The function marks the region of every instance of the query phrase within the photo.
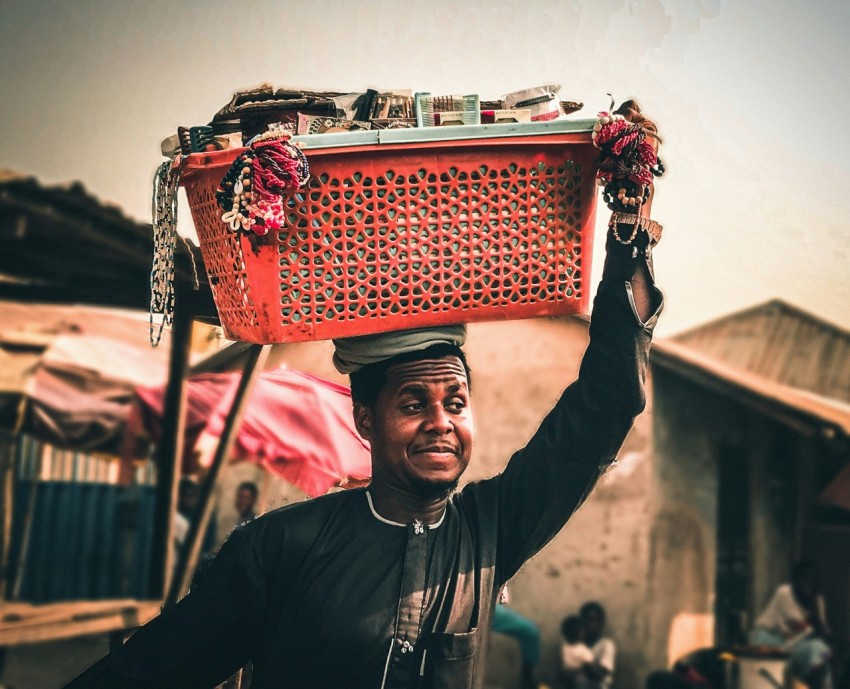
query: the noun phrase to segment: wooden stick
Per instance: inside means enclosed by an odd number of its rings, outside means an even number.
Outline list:
[[[263,370],[271,349],[271,345],[252,345],[221,434],[213,460],[201,486],[198,510],[192,521],[164,607],[169,607],[178,601],[188,590],[199,557],[202,542],[213,508],[213,499],[217,482],[223,473],[235,442],[247,402],[258,375]]]
[[[104,610],[100,614],[78,615],[69,614],[59,615],[59,610],[53,615],[39,621],[26,624],[0,624],[0,647],[68,638],[85,635],[103,633],[140,627],[160,613],[160,605],[159,601],[147,602],[135,602],[131,605]]]
[[[10,585],[13,599],[19,599],[28,557],[32,532],[32,527],[35,511],[43,453],[39,451],[31,480],[26,511],[24,517],[20,550],[18,558],[17,569],[13,576],[10,575]]]
[[[186,405],[186,379],[191,343],[193,308],[193,295],[187,290],[176,294],[169,366],[169,376],[165,392],[161,435],[156,451],[157,480],[155,516],[150,567],[150,598],[162,599],[168,589],[173,568],[173,520],[176,509],[183,451]]]
[[[4,432],[1,438],[6,442],[0,443],[0,510],[2,510],[2,530],[0,534],[0,602],[6,596],[6,587],[9,582],[11,574],[8,570],[12,527],[15,464],[12,437]]]

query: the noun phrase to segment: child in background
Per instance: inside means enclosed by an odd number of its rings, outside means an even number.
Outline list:
[[[566,686],[574,686],[576,677],[581,675],[586,665],[594,661],[593,653],[584,642],[584,630],[580,616],[571,615],[564,618],[561,624],[561,632],[563,639],[561,650],[561,674]]]

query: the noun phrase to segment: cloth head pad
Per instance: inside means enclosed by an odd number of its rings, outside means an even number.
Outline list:
[[[444,343],[460,346],[464,344],[466,336],[466,326],[462,324],[428,328],[423,328],[398,331],[333,340],[335,348],[333,362],[339,373],[350,374],[359,370],[365,366],[376,363],[407,353],[423,350],[435,344]]]

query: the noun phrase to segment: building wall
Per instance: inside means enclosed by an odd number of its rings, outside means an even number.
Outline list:
[[[654,403],[653,427],[655,450],[651,493],[652,509],[650,534],[649,599],[648,655],[656,666],[667,664],[694,648],[713,643],[717,553],[718,455],[729,447],[741,448],[747,467],[742,467],[741,480],[747,480],[748,556],[747,576],[748,602],[744,627],[749,627],[778,584],[788,579],[790,565],[796,553],[795,528],[801,513],[795,488],[801,465],[801,457],[810,441],[752,409],[655,366],[653,373]]]
[[[669,656],[680,654],[676,641],[687,639],[686,645],[700,645],[700,641],[713,633],[712,623],[714,564],[716,548],[715,537],[717,476],[712,439],[704,430],[703,410],[693,399],[698,392],[664,371],[653,367],[653,437],[655,454],[650,491],[651,500],[647,597],[652,603],[647,612],[646,628],[647,654],[650,664],[655,668],[669,666]],[[732,421],[727,411],[725,420],[718,415],[716,420],[727,425]]]
[[[558,629],[561,619],[588,600],[600,600],[608,610],[610,633],[619,646],[618,687],[639,687],[651,665],[645,652],[648,549],[651,424],[648,410],[629,436],[617,462],[560,535],[522,569],[511,584],[512,606],[541,625],[543,653],[540,669],[541,680],[553,681],[560,641]],[[501,471],[510,455],[528,439],[565,387],[576,377],[581,357],[587,343],[587,323],[570,319],[470,325],[467,349],[473,375],[473,397],[477,433],[473,458],[466,481],[489,477]],[[331,346],[326,342],[285,346],[274,353],[273,361],[345,382],[330,366]],[[519,686],[519,654],[514,641],[494,635],[488,670],[488,685],[507,687]],[[248,465],[235,465],[221,489],[219,531],[232,522],[232,494],[239,479],[261,480],[260,471]],[[301,498],[296,491],[275,479],[268,490],[267,509]]]

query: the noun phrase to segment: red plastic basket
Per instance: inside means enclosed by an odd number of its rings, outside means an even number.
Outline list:
[[[224,174],[241,149],[190,155],[183,162],[182,175],[221,323],[228,338],[260,344],[315,340],[453,323],[559,315],[586,311],[596,193],[594,181],[596,153],[588,133],[576,133],[306,149],[312,176],[307,188],[289,198],[287,227],[263,237],[234,234],[223,222],[214,194]]]

